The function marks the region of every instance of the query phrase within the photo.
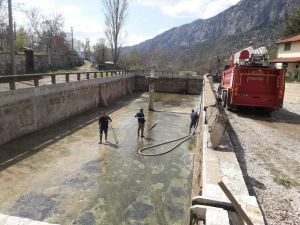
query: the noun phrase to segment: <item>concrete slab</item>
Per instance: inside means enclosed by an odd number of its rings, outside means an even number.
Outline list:
[[[209,144],[203,144],[203,157],[204,155],[203,167],[205,170],[203,174],[205,182],[203,185],[203,197],[215,199],[229,203],[229,201],[221,189],[218,185],[218,182],[222,180],[230,190],[246,212],[255,225],[263,225],[264,223],[263,217],[255,197],[249,195],[247,187],[241,170],[228,135],[226,131],[221,139],[220,146],[213,150]],[[213,126],[214,118],[218,111],[214,106],[215,100],[211,87],[207,79],[205,79],[205,98],[206,102],[205,105],[209,107],[207,111],[208,117],[208,124],[204,126],[203,138],[204,137],[203,143],[209,142],[210,134],[208,131],[209,126]],[[214,220],[214,218],[218,218],[218,214],[223,212],[218,212],[210,211],[212,224],[219,222]],[[231,218],[239,218],[232,213]],[[233,223],[237,225],[239,223]]]
[[[206,225],[230,225],[230,222],[228,216],[228,212],[226,210],[215,208],[207,208],[206,215]]]
[[[37,221],[32,220],[30,219],[18,217],[12,216],[1,214],[0,215],[0,224],[3,225],[60,225],[58,224],[53,224]]]

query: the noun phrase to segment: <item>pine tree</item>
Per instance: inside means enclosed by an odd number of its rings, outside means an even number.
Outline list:
[[[287,21],[285,27],[283,34],[286,37],[297,35],[299,35],[300,33],[300,7],[296,9],[295,9],[293,13],[289,16]]]

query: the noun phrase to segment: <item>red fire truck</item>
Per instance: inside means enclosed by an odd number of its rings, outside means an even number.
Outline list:
[[[268,53],[265,47],[255,49],[251,46],[231,56],[230,61],[230,68],[222,72],[222,80],[219,88],[218,89],[218,95],[221,100],[224,107],[231,108],[235,108],[239,106],[259,107],[271,110],[275,110],[282,108],[285,88],[285,69],[277,69],[268,65]]]

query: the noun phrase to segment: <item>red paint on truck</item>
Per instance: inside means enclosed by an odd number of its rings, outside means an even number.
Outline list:
[[[259,107],[271,109],[275,110],[281,108],[282,108],[285,88],[285,70],[268,67],[239,66],[238,66],[234,66],[227,70],[222,73],[221,91],[223,100],[225,99],[227,106],[242,106]]]

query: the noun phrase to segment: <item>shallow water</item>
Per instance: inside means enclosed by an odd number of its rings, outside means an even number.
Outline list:
[[[194,138],[185,143],[169,154],[157,157],[145,157],[137,154],[137,150],[142,147],[181,137],[188,134],[189,113],[192,108],[197,108],[199,104],[199,96],[165,94],[156,94],[155,109],[162,112],[147,112],[148,95],[144,94],[129,104],[111,114],[112,123],[120,144],[116,145],[111,131],[109,131],[109,143],[105,145],[99,145],[98,124],[95,122],[72,133],[12,165],[0,171],[0,213],[8,214],[61,224],[80,224],[84,225],[95,224],[111,225],[122,224],[182,224],[186,218],[190,202],[193,156]],[[144,108],[146,117],[146,139],[137,138],[137,121],[134,117],[139,108]],[[26,147],[17,142],[0,147],[0,159],[3,152],[12,151],[20,151]],[[177,144],[176,142],[159,148],[150,150],[152,152],[163,152]],[[148,130],[154,123],[158,123],[152,130]],[[28,139],[28,145],[35,141]]]

